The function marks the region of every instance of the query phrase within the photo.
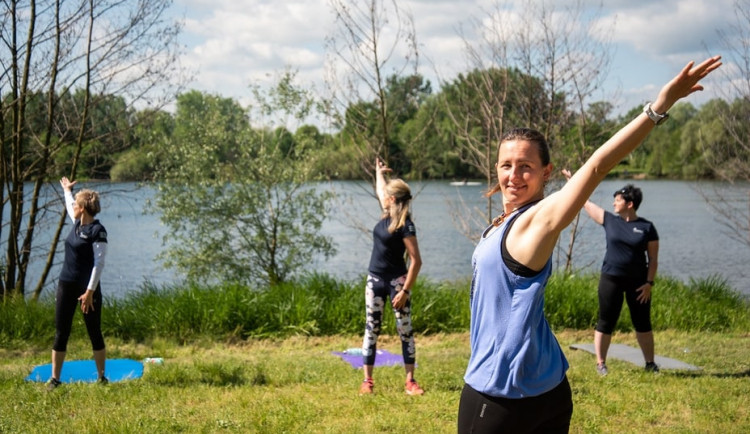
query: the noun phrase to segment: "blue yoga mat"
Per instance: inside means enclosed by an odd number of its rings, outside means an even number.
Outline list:
[[[65,361],[62,368],[60,381],[64,383],[72,383],[81,382],[94,383],[98,378],[97,370],[94,360],[73,360],[71,361]],[[142,377],[144,368],[142,362],[130,359],[107,359],[105,366],[105,375],[110,382],[115,382],[139,378]],[[31,372],[25,379],[26,381],[45,382],[51,377],[52,369],[51,364],[45,364],[33,368]]]

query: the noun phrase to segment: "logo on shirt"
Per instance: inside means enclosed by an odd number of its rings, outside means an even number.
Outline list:
[[[645,232],[642,229],[635,227],[633,229],[634,234],[635,233],[641,234]]]

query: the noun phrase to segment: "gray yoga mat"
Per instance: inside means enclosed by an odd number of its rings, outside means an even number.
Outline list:
[[[634,364],[638,366],[645,366],[643,355],[640,349],[622,344],[611,344],[607,354],[607,359],[614,359],[626,361]],[[655,355],[655,363],[659,366],[660,370],[701,370],[701,368],[678,360],[662,356]],[[594,343],[587,343],[585,344],[574,344],[570,346],[571,349],[582,350],[595,354]]]

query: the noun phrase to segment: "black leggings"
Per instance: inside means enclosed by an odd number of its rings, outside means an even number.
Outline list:
[[[56,294],[56,302],[55,321],[56,331],[53,349],[59,352],[65,352],[72,327],[72,324],[75,312],[80,306],[78,299],[86,290],[86,286],[70,282],[59,281]],[[90,340],[94,351],[98,351],[104,349],[105,345],[101,329],[101,318],[102,298],[100,284],[93,294],[93,309],[83,316]]]
[[[458,433],[568,433],[573,411],[572,392],[566,376],[561,383],[550,391],[538,396],[518,399],[513,399],[489,396],[473,389],[469,385],[465,385],[461,395],[458,418]]]
[[[643,304],[636,299],[640,295],[636,290],[645,283],[645,279],[635,279],[615,276],[601,273],[598,290],[599,306],[599,318],[595,330],[602,333],[611,335],[614,331],[620,315],[624,298],[628,305],[632,323],[636,331],[642,333],[652,331],[650,315],[651,300]]]

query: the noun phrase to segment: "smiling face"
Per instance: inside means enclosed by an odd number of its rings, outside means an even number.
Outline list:
[[[552,171],[552,164],[543,164],[538,145],[529,141],[520,139],[503,142],[499,148],[497,168],[498,182],[504,198],[504,203],[512,205],[508,208],[518,207],[532,201],[542,199],[544,195],[544,186]]]

